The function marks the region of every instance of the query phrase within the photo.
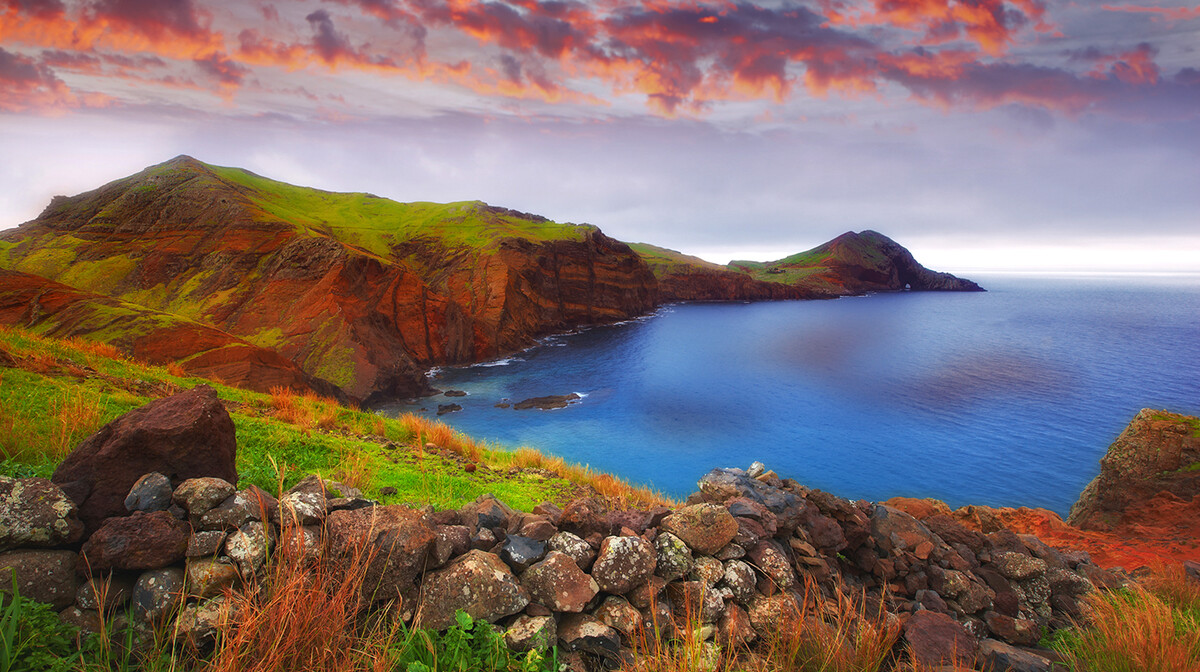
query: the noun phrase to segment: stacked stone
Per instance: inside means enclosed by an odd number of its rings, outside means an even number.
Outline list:
[[[514,510],[488,494],[455,511],[380,505],[341,485],[310,476],[277,499],[255,487],[236,489],[232,424],[212,390],[201,387],[130,412],[85,441],[60,467],[53,479],[0,480],[0,568],[12,568],[23,595],[52,604],[84,630],[97,630],[101,606],[112,611],[130,602],[138,624],[160,623],[175,613],[179,632],[200,644],[213,635],[226,592],[255,579],[274,550],[285,547],[309,557],[348,558],[363,571],[365,603],[398,605],[403,618],[425,627],[449,628],[458,609],[502,627],[509,645],[518,651],[559,644],[571,665],[587,660],[613,667],[628,659],[641,637],[672,636],[685,625],[718,642],[749,643],[776,628],[788,612],[802,608],[806,589],[860,591],[884,603],[905,622],[904,636],[917,662],[933,665],[970,660],[978,650],[999,671],[1028,653],[1045,627],[1061,627],[1080,615],[1079,599],[1097,584],[1110,585],[1115,579],[1080,553],[1061,553],[1036,540],[1001,528],[984,535],[948,516],[938,514],[922,521],[887,505],[850,501],[782,479],[756,462],[750,469],[715,469],[700,480],[700,490],[678,509],[615,510],[596,498],[577,499],[562,509],[545,503],[528,513]]]

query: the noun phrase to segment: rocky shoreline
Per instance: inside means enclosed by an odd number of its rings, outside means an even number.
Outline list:
[[[986,532],[930,505],[853,502],[779,476],[762,467],[714,469],[701,479],[698,491],[676,508],[627,509],[593,496],[577,499],[561,508],[545,502],[526,514],[487,494],[456,510],[378,504],[352,488],[311,475],[276,497],[253,486],[239,490],[232,464],[237,450],[229,417],[212,388],[201,386],[129,412],[83,443],[49,480],[0,478],[0,568],[10,568],[23,595],[53,605],[63,619],[87,632],[99,629],[102,602],[108,610],[127,604],[143,626],[172,622],[178,636],[202,647],[213,638],[224,604],[264,571],[274,553],[299,548],[305,558],[366,558],[364,593],[373,607],[396,610],[409,623],[438,629],[453,625],[456,609],[498,625],[514,651],[558,645],[573,669],[610,669],[630,659],[637,636],[652,630],[666,637],[697,624],[712,642],[751,644],[817,592],[827,598],[849,595],[883,604],[902,636],[896,655],[924,664],[980,664],[991,670],[1048,670],[1054,654],[1036,647],[1044,632],[1069,626],[1082,616],[1081,599],[1094,590],[1120,586],[1124,572],[1102,569],[1086,552],[1053,547],[1037,537],[997,525]]]

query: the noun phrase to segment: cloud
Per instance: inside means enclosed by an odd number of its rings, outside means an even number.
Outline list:
[[[195,59],[194,63],[203,73],[214,79],[223,86],[233,88],[241,86],[249,70],[228,58],[227,54],[215,53],[205,58]]]
[[[106,103],[106,97],[92,94],[83,96],[77,95],[64,84],[47,64],[36,59],[10,52],[0,46],[0,110],[10,112],[57,110],[88,105],[100,106]]]
[[[1170,23],[1200,18],[1200,4],[1193,8],[1183,7],[1168,7],[1125,5],[1103,5],[1102,9],[1113,12],[1139,13],[1150,14],[1154,20],[1164,21]]]
[[[1017,40],[1017,32],[1030,25],[1045,33],[1054,29],[1045,20],[1046,7],[1041,0],[872,0],[867,8],[833,0],[823,0],[822,5],[833,24],[859,27],[877,24],[924,32],[919,43],[925,47],[940,44],[963,38],[974,42],[990,55],[1001,55]]]

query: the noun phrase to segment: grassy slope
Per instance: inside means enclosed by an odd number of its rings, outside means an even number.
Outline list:
[[[274,492],[281,478],[286,488],[308,473],[318,473],[361,488],[367,496],[389,503],[432,504],[439,508],[456,507],[488,491],[515,507],[528,510],[541,500],[561,503],[594,486],[634,501],[656,499],[654,494],[629,488],[619,481],[527,450],[509,452],[482,445],[443,426],[414,416],[391,419],[343,407],[315,397],[299,397],[284,393],[265,395],[212,383],[229,408],[239,436],[238,469],[244,485],[252,483]],[[12,476],[49,476],[61,459],[81,441],[104,424],[158,396],[208,381],[175,375],[169,370],[124,359],[110,347],[85,342],[50,339],[21,329],[0,327],[0,448],[5,456],[0,472]],[[395,487],[397,494],[380,496],[381,487]],[[438,443],[440,451],[424,450],[427,442]],[[464,469],[469,462],[479,466],[473,474]],[[510,467],[523,467],[510,475]]]
[[[478,200],[443,204],[424,202],[402,203],[364,193],[329,192],[278,182],[238,168],[206,166],[222,179],[245,188],[247,196],[269,217],[288,222],[311,235],[325,235],[383,257],[390,257],[392,245],[405,241],[420,238],[437,240],[448,247],[492,248],[502,238],[513,237],[536,241],[565,240],[582,240],[586,231],[596,227],[563,224],[525,217],[491,208]]]
[[[703,271],[730,271],[728,267],[706,261],[698,257],[687,255],[677,251],[645,243],[629,243],[630,248],[634,250],[650,267],[657,279],[669,274]]]

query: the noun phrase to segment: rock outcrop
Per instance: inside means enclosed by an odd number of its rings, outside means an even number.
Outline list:
[[[1150,503],[1157,499],[1186,504],[1195,513],[1200,513],[1200,502],[1196,499],[1200,491],[1200,418],[1143,408],[1110,447],[1100,462],[1100,473],[1084,490],[1071,509],[1067,522],[1083,529],[1111,531],[1128,524],[1151,522],[1158,517]]]

